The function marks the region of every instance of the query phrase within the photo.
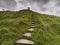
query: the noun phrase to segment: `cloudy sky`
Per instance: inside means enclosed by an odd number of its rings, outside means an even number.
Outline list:
[[[19,10],[26,9],[28,7],[32,8],[31,9],[31,10],[42,13],[50,14],[58,16],[60,16],[60,0],[0,0],[0,11],[4,9],[7,10],[16,10],[14,11]]]

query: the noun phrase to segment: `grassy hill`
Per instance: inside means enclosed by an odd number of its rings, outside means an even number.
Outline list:
[[[22,11],[24,10],[17,12],[8,12],[10,11],[4,12],[0,12],[0,45],[13,45],[13,44],[18,38],[22,37],[22,34],[26,31],[28,31],[26,30],[30,27],[31,23],[30,21],[31,15],[32,14],[31,11],[25,10],[27,11]]]
[[[35,45],[60,45],[60,17],[52,16],[44,14],[40,14],[32,11],[26,10],[22,10],[18,12],[10,12],[8,11],[4,12],[0,12],[0,45],[13,45],[13,44],[15,41],[23,36],[22,34],[26,31],[28,31],[26,30],[30,27],[31,23],[31,15],[34,14],[35,24],[36,27],[34,32],[32,32],[32,36],[30,37],[29,38],[35,42]]]

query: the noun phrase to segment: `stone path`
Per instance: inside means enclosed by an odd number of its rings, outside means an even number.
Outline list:
[[[31,28],[35,28],[34,24],[33,26],[32,24]]]
[[[32,34],[31,32],[34,31],[35,25],[34,19],[34,15],[32,15],[31,18],[31,26],[26,33],[25,33],[22,35],[29,38]],[[26,39],[19,39],[21,40],[17,40],[16,43],[17,45],[21,44],[19,45],[28,45],[26,44],[31,45],[29,44],[33,45],[32,44],[34,45],[34,42],[30,40]]]
[[[25,35],[23,36],[29,37],[33,34],[30,33],[28,32],[22,35]]]
[[[34,42],[26,39],[21,39],[15,42],[22,45],[23,43],[23,45],[26,44],[31,45],[29,44],[34,44]]]
[[[30,31],[32,31],[30,32],[34,31],[34,28],[30,28],[30,29],[27,30]]]

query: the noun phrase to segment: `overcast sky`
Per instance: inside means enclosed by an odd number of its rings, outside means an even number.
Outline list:
[[[7,10],[7,9],[12,10],[21,10],[26,8],[29,7],[31,8],[31,10],[42,13],[52,14],[53,15],[60,16],[60,0],[0,0],[0,10],[4,9]]]

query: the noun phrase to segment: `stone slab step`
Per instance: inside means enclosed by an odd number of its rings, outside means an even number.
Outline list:
[[[33,45],[35,43],[33,41],[25,39],[20,39],[16,41],[16,44],[20,44],[24,45],[28,44],[29,45]]]
[[[35,22],[30,22],[33,24],[35,24]]]
[[[36,27],[32,25],[31,28],[35,28]]]
[[[30,33],[28,32],[22,35],[25,35],[23,36],[29,37],[33,34]]]
[[[29,31],[34,31],[34,28],[30,28],[30,29],[27,30]]]

